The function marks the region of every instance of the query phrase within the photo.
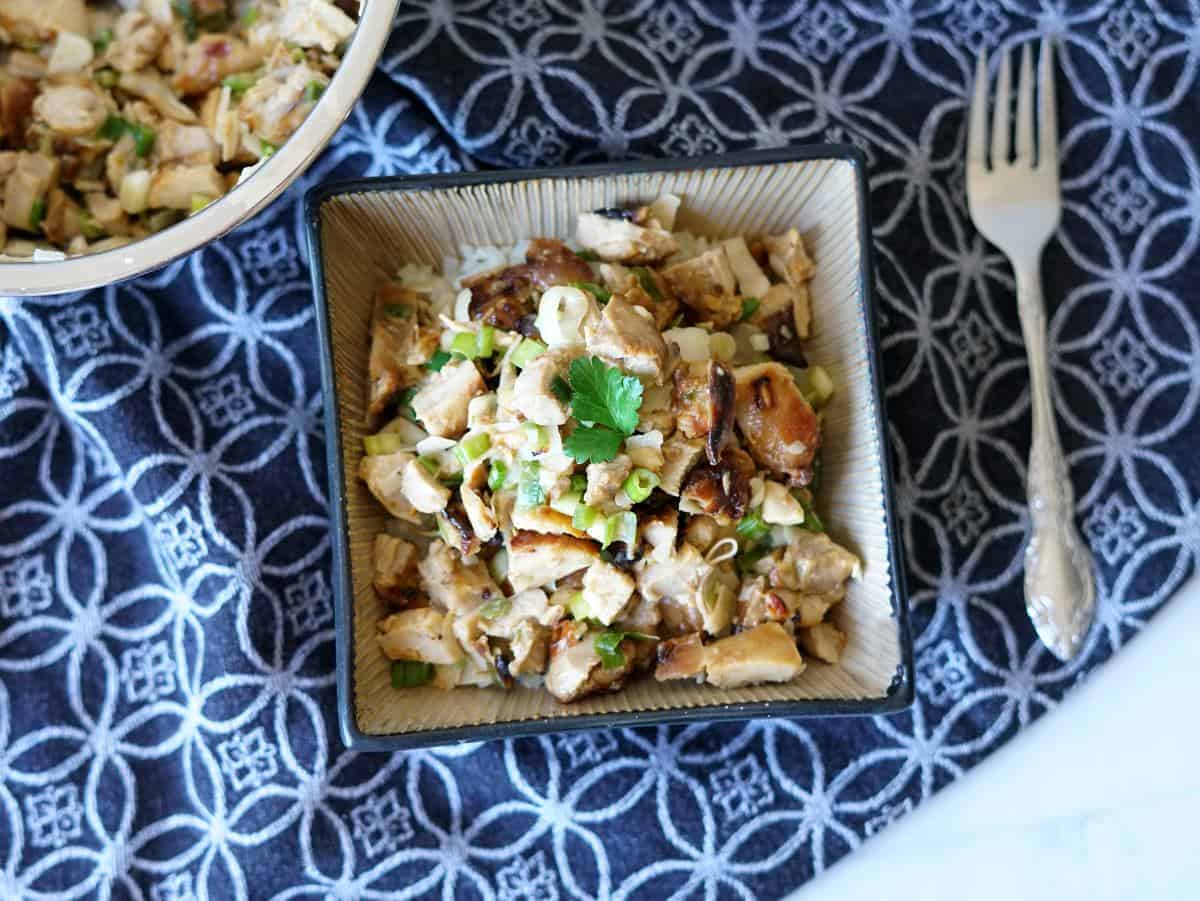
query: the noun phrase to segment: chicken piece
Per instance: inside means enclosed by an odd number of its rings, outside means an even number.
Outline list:
[[[190,165],[214,165],[219,162],[219,152],[216,144],[205,127],[201,125],[183,125],[173,120],[166,120],[159,126],[155,142],[155,149],[160,162],[178,162]]]
[[[544,352],[527,364],[513,384],[513,391],[509,402],[512,408],[526,420],[545,426],[560,426],[568,421],[568,405],[555,394],[556,381],[565,379],[571,361],[580,356],[580,349],[576,347],[561,347]]]
[[[824,533],[801,532],[792,538],[779,562],[771,571],[771,585],[810,595],[844,597],[846,583],[850,578],[861,578],[862,566],[858,557],[835,543]]]
[[[5,182],[3,220],[8,226],[25,231],[36,231],[35,205],[45,200],[49,190],[57,185],[59,174],[59,164],[57,160],[34,153],[22,152],[17,155],[15,167]]]
[[[507,639],[512,637],[521,623],[528,620],[547,627],[552,626],[565,615],[564,607],[558,603],[553,603],[542,589],[530,589],[515,594],[508,600],[507,609],[501,614],[485,621],[485,630],[488,635]]]
[[[593,542],[568,535],[547,535],[525,531],[516,531],[509,540],[508,555],[508,579],[513,591],[518,592],[560,579],[589,566],[599,558],[599,551]]]
[[[648,600],[635,592],[622,615],[612,623],[614,629],[625,632],[634,632],[646,635],[656,635],[661,621],[661,614],[658,602]],[[643,647],[653,653],[654,646],[643,642],[637,642],[639,660],[643,656],[640,652]]]
[[[657,681],[664,681],[680,679],[695,679],[702,682],[705,674],[706,652],[700,632],[692,632],[685,635],[659,643],[657,650],[657,664],[654,675]]]
[[[255,137],[274,145],[282,145],[305,119],[315,104],[314,93],[308,86],[314,84],[323,90],[328,85],[328,78],[322,73],[303,64],[270,71],[261,78],[246,92],[238,108],[241,121]]]
[[[40,227],[47,238],[57,245],[65,245],[72,239],[81,234],[80,206],[60,188],[55,188],[49,191],[45,215]]]
[[[632,305],[620,295],[614,295],[605,307],[599,321],[585,326],[585,338],[587,351],[626,372],[649,379],[654,385],[662,385],[666,379],[671,360],[667,345],[655,324],[653,315],[642,307]]]
[[[476,534],[460,497],[451,497],[444,508],[436,514],[437,529],[439,534],[447,544],[457,549],[468,560],[478,554],[482,546],[479,538]]]
[[[101,191],[87,192],[84,196],[87,211],[99,228],[109,235],[130,235],[130,224],[128,218],[117,199]]]
[[[376,289],[372,313],[371,346],[368,361],[368,413],[373,417],[383,412],[403,389],[417,384],[425,373],[421,366],[437,349],[438,329],[423,323],[428,318],[427,303],[416,293],[397,283],[385,282]]]
[[[780,624],[771,622],[717,641],[707,647],[705,664],[708,682],[719,688],[734,688],[768,682],[787,682],[804,671],[804,662],[792,638]]]
[[[460,490],[460,494],[464,510],[473,531],[480,541],[485,543],[491,540],[497,531],[497,525],[495,517],[491,509],[483,500],[477,491],[464,482]]]
[[[735,385],[733,376],[724,364],[710,360],[681,365],[674,371],[673,398],[677,416],[677,426],[687,438],[705,438],[705,453],[710,463],[717,463],[722,449],[731,437],[735,411]]]
[[[763,521],[770,524],[783,525],[798,525],[804,522],[805,514],[803,506],[791,493],[786,486],[771,480],[765,480],[764,495],[761,513]]]
[[[54,35],[64,32],[79,34],[88,34],[88,12],[84,0],[5,0],[0,5],[0,29],[6,32],[9,38],[6,42],[27,44],[44,42]]]
[[[815,267],[807,253],[802,239],[797,229],[793,228],[782,234],[764,237],[762,241],[767,253],[770,267],[785,283],[791,286],[802,286],[811,278],[815,271]]]
[[[148,66],[159,53],[167,37],[167,30],[140,10],[131,9],[119,16],[113,26],[113,39],[105,52],[105,61],[120,73],[135,72]]]
[[[678,535],[678,511],[671,506],[661,510],[641,516],[639,526],[642,539],[650,549],[647,555],[650,559],[662,562],[668,561],[675,554]]]
[[[622,665],[611,668],[604,666],[595,647],[595,639],[602,633],[576,621],[566,620],[556,625],[550,647],[550,661],[546,671],[545,684],[547,690],[560,702],[567,703],[600,691],[619,689],[624,679],[633,669],[634,640],[627,639],[619,644],[625,660]]]
[[[477,559],[466,561],[460,552],[450,547],[443,541],[439,539],[432,542],[426,554],[417,564],[422,586],[435,607],[456,612],[469,612],[502,595],[492,578],[486,565]]]
[[[95,49],[91,41],[81,35],[68,32],[59,32],[47,63],[47,75],[74,75],[82,72],[94,61]]]
[[[187,45],[182,62],[173,79],[174,90],[185,96],[200,95],[219,85],[226,76],[255,69],[262,61],[262,53],[238,38],[223,33],[211,33],[202,35]]]
[[[148,201],[149,207],[191,211],[198,197],[210,201],[225,194],[225,183],[220,173],[212,164],[188,165],[178,163],[157,167],[151,179]]]
[[[417,550],[411,543],[384,533],[377,534],[373,546],[373,587],[379,595],[389,600],[402,603],[410,601],[418,585]]]
[[[379,623],[379,644],[385,655],[392,660],[412,660],[438,664],[455,664],[463,659],[463,654],[451,632],[451,615],[431,608],[418,608],[391,614]]]
[[[756,576],[743,581],[738,597],[735,621],[741,628],[749,628],[767,621],[785,622],[789,620],[797,627],[808,627],[820,623],[829,609],[842,598],[838,595],[803,594],[783,588],[772,587],[766,576]]]
[[[655,263],[678,251],[678,245],[670,233],[662,228],[636,226],[632,221],[632,213],[620,210],[603,210],[583,213],[577,219],[576,239],[581,246],[594,252],[603,260],[634,264]]]
[[[550,629],[531,620],[524,620],[516,628],[510,642],[511,659],[507,664],[508,671],[513,677],[538,674],[545,672],[547,666],[550,634]]]
[[[45,86],[33,103],[33,114],[35,119],[57,134],[74,137],[94,135],[103,125],[109,115],[109,109],[102,93],[89,85],[68,83]]]
[[[708,515],[690,515],[687,520],[684,530],[683,540],[695,547],[702,553],[706,554],[717,542],[729,537],[736,536],[736,524],[731,522],[727,523],[720,523]]]
[[[682,484],[679,509],[684,512],[711,516],[720,524],[734,523],[745,515],[750,499],[750,480],[755,474],[755,466],[751,457],[739,448],[730,447],[725,449],[718,464],[714,466],[705,461],[692,468]]]
[[[401,474],[401,490],[413,508],[419,512],[428,514],[437,513],[445,509],[450,497],[450,490],[440,482],[419,459],[411,458],[405,466]]]
[[[25,135],[31,120],[34,101],[37,95],[37,84],[33,79],[20,77],[10,77],[0,85],[0,144],[12,147],[25,147]]]
[[[412,406],[417,417],[431,435],[454,438],[460,437],[466,430],[468,423],[468,406],[471,399],[485,393],[487,388],[474,363],[470,359],[446,364],[440,371],[430,375],[429,379],[413,397]]]
[[[152,70],[121,73],[118,82],[118,88],[127,93],[145,100],[162,116],[187,124],[197,122],[196,113],[178,98],[172,89],[161,76]]]
[[[808,337],[810,325],[809,300],[806,285],[791,286],[784,284],[772,285],[761,299],[761,304],[752,317],[750,322],[766,333],[770,354],[774,359],[799,367],[807,366],[802,340]]]
[[[625,454],[618,454],[613,460],[602,463],[589,463],[586,469],[587,486],[583,498],[585,505],[599,509],[606,509],[612,507],[617,494],[632,471],[632,460]]]
[[[361,458],[359,466],[359,478],[365,482],[372,495],[379,501],[392,516],[412,521],[416,518],[415,511],[402,489],[403,475],[408,464],[416,459],[411,454],[401,451],[384,455],[368,455]]]
[[[523,506],[513,506],[510,518],[512,529],[550,535],[569,535],[580,538],[586,538],[587,534],[573,527],[572,517],[546,506],[529,507]]]
[[[824,662],[834,664],[838,663],[846,647],[848,636],[831,623],[822,622],[797,631],[797,640],[807,654]]]
[[[787,480],[790,485],[805,485],[812,481],[812,460],[820,444],[820,426],[815,411],[803,396],[791,375],[782,364],[771,362],[738,368],[734,372],[736,391],[736,420],[750,454],[760,466]]]
[[[742,296],[748,298],[752,297],[762,299],[770,287],[770,282],[751,254],[744,239],[739,236],[722,241],[722,245],[737,283],[738,290]]]
[[[583,596],[591,618],[597,619],[606,626],[611,625],[623,612],[634,593],[635,583],[633,577],[617,567],[602,560],[598,560],[590,565],[583,577]]]
[[[643,392],[643,402],[638,412],[639,420],[637,431],[643,433],[657,430],[666,438],[675,431],[676,419],[673,403],[673,380],[668,380],[667,384],[656,386],[645,386]]]
[[[353,33],[357,23],[344,12],[326,0],[288,0],[282,19],[279,23],[279,35],[285,41],[301,47],[318,47],[326,53],[331,53]]]
[[[731,625],[736,594],[727,574],[708,562],[696,548],[686,542],[666,561],[645,557],[635,566],[637,590],[647,601],[658,602],[667,634],[676,635],[703,630],[713,635],[723,634]],[[731,578],[736,581],[736,573]]]
[[[719,247],[693,258],[664,269],[662,274],[676,297],[690,309],[696,322],[710,322],[715,329],[722,330],[740,318],[742,306],[741,301],[735,290],[735,278],[724,249]]]
[[[677,433],[666,439],[663,446],[664,465],[660,474],[661,480],[659,488],[667,494],[678,497],[682,490],[683,482],[695,464],[703,457],[705,444],[703,440],[688,440],[682,435]]]

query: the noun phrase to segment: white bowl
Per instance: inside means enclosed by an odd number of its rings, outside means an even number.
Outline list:
[[[355,33],[329,86],[302,125],[258,170],[217,201],[161,232],[112,250],[59,261],[0,263],[0,294],[37,295],[82,290],[127,279],[159,267],[202,246],[228,232],[276,198],[313,162],[351,111],[372,74],[390,30],[398,0],[370,0],[364,6]]]

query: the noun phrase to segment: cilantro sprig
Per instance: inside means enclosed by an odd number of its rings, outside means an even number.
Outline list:
[[[643,396],[643,387],[637,377],[625,375],[594,356],[572,360],[568,375],[572,415],[582,423],[564,442],[563,450],[579,463],[606,462],[615,457],[624,438],[632,434],[637,425]]]

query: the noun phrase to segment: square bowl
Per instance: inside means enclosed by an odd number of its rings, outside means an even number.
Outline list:
[[[772,716],[863,715],[897,711],[911,704],[913,689],[912,647],[892,492],[874,303],[864,162],[853,147],[821,145],[685,160],[643,161],[554,169],[368,179],[324,185],[308,194],[307,223],[320,337],[331,507],[339,722],[346,746],[362,750],[391,750],[574,729]],[[375,630],[387,607],[372,589],[371,547],[388,516],[357,477],[366,422],[366,367],[373,289],[408,261],[438,266],[463,245],[509,245],[534,236],[569,238],[579,211],[647,202],[668,191],[683,197],[675,229],[711,236],[800,230],[817,268],[810,286],[814,334],[805,347],[832,375],[837,389],[824,415],[822,487],[817,499],[831,535],[861,556],[865,569],[832,616],[850,640],[838,665],[812,663],[793,682],[731,689],[646,678],[631,680],[623,690],[561,705],[542,689],[422,688],[394,691]]]

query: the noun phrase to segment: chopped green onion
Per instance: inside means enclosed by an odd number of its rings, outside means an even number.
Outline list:
[[[310,80],[306,86],[304,91],[303,98],[306,102],[314,103],[320,98],[324,91],[324,86],[319,82],[315,80]]]
[[[123,118],[115,115],[109,114],[104,123],[97,132],[97,137],[115,142],[125,133],[130,124]]]
[[[736,525],[736,532],[751,544],[758,541],[770,531],[770,526],[761,519],[761,509],[756,509],[746,514]]]
[[[107,89],[111,89],[117,84],[118,76],[114,69],[108,68],[102,68],[97,70],[94,76],[96,82],[99,86]]]
[[[818,365],[813,365],[797,373],[796,380],[802,394],[814,408],[824,406],[830,398],[834,390],[834,384],[832,379],[824,368]]]
[[[243,24],[248,27],[254,24],[260,16],[260,10],[256,7],[251,6],[243,13],[242,20]]]
[[[541,342],[531,338],[524,338],[513,352],[511,362],[519,369],[523,368],[534,359],[546,351],[547,346]]]
[[[482,325],[476,335],[476,358],[485,359],[489,357],[494,353],[495,345],[495,329],[489,325]]]
[[[190,212],[194,214],[198,212],[214,201],[214,198],[210,196],[201,194],[193,194],[190,203]]]
[[[135,153],[140,158],[146,157],[150,152],[154,144],[156,138],[156,134],[154,130],[148,126],[138,123],[130,125],[129,130],[134,139],[135,145]]]
[[[438,476],[441,468],[439,462],[434,458],[430,456],[420,456],[417,461],[434,477]]]
[[[551,382],[551,389],[556,398],[561,402],[565,404],[569,403],[572,395],[570,387],[567,381],[561,375],[555,375]]]
[[[575,619],[581,621],[587,619],[591,616],[590,608],[585,599],[582,591],[577,591],[572,594],[568,600],[568,610]]]
[[[637,516],[631,511],[623,511],[610,515],[605,522],[603,547],[607,547],[611,544],[621,542],[632,550],[636,542],[637,532]]]
[[[752,571],[756,564],[772,550],[768,543],[760,543],[750,548],[736,557],[735,563],[740,573],[744,575]]]
[[[499,596],[486,603],[480,608],[479,613],[480,617],[486,620],[493,620],[507,614],[511,608],[511,600],[505,597]]]
[[[413,312],[412,307],[402,304],[387,304],[383,306],[383,311],[386,316],[394,318],[407,319],[412,318]]]
[[[586,491],[587,485],[587,479],[585,475],[581,474],[572,474],[570,478],[570,491],[582,494]]]
[[[490,437],[485,431],[465,437],[454,449],[455,455],[464,467],[483,456],[490,449]]]
[[[599,260],[599,256],[596,252],[589,249],[575,250],[575,254],[578,258],[588,262],[594,262]]]
[[[747,320],[753,316],[756,311],[760,308],[761,302],[756,296],[743,299],[740,318],[743,321]]]
[[[600,303],[605,304],[611,299],[611,291],[593,282],[569,282],[569,286],[592,294]]]
[[[633,271],[637,277],[642,288],[651,299],[657,302],[662,302],[664,298],[657,284],[649,270],[645,267],[634,267]]]
[[[39,197],[34,200],[30,206],[29,221],[29,226],[32,231],[37,231],[45,217],[47,208],[47,202],[45,198]]]
[[[592,527],[595,523],[598,515],[596,509],[580,502],[575,508],[572,514],[572,527],[580,531],[586,531]]]
[[[293,62],[298,63],[304,61],[306,55],[304,49],[298,46],[293,46],[291,49],[291,55]]]
[[[89,240],[94,240],[101,237],[106,233],[104,228],[94,217],[89,211],[81,209],[78,213],[81,233]]]
[[[502,488],[507,481],[508,469],[507,465],[501,460],[493,460],[490,465],[487,482],[488,486],[491,491],[495,492]]]
[[[259,139],[259,152],[260,158],[264,159],[268,158],[278,151],[278,146],[269,142]]]
[[[115,37],[111,28],[104,28],[98,32],[96,36],[93,40],[93,45],[97,54],[104,53]]]
[[[404,445],[403,439],[398,433],[390,432],[383,432],[378,434],[363,436],[363,443],[364,449],[367,455],[372,456],[391,454],[401,450]]]
[[[462,332],[455,335],[451,343],[450,352],[456,354],[465,359],[473,359],[476,354],[476,346],[477,340],[476,335],[472,332]]]
[[[569,491],[550,501],[550,507],[554,510],[567,516],[572,516],[581,503],[582,493],[574,491]]]
[[[239,97],[252,87],[258,80],[257,74],[253,73],[236,73],[226,76],[222,81],[223,86],[230,88],[231,94],[235,98]]]
[[[545,501],[545,491],[540,481],[540,464],[536,461],[529,461],[524,464],[518,481],[517,504],[523,507],[534,507],[541,506]]]
[[[547,431],[544,427],[532,422],[523,422],[522,429],[526,442],[536,451],[543,451],[549,448],[549,436]]]
[[[626,662],[626,657],[619,647],[625,638],[624,632],[607,630],[594,638],[594,647],[605,669],[612,669],[624,666]]]
[[[425,365],[430,371],[439,372],[451,358],[451,354],[439,349],[434,353],[430,359]]]
[[[805,518],[801,527],[811,532],[820,533],[825,532],[825,528],[820,518],[813,507],[811,499],[803,491],[794,493],[803,508],[805,513]]]
[[[652,492],[661,482],[660,476],[650,470],[643,468],[636,468],[625,481],[622,487],[626,494],[635,504],[646,500]]]
[[[190,41],[195,41],[197,34],[197,25],[194,10],[190,0],[173,0],[171,5],[184,21],[184,29],[186,37]]]
[[[391,668],[391,684],[394,689],[421,686],[430,681],[433,675],[433,668],[430,663],[418,661],[393,661]]]

